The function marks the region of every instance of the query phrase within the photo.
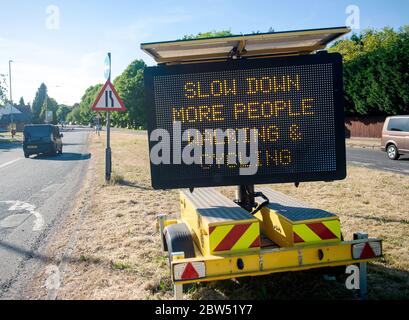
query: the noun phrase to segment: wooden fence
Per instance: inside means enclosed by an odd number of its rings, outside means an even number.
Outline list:
[[[367,117],[347,117],[345,123],[345,132],[347,138],[354,137],[380,138],[381,138],[382,130],[386,116],[369,116]]]

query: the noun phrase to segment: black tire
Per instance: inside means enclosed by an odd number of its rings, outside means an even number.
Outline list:
[[[24,157],[27,158],[29,158],[30,154],[26,153],[24,153]]]
[[[54,156],[53,157],[57,155],[58,149],[58,147],[57,146],[53,146],[50,152],[49,151],[50,156]]]
[[[194,258],[195,256],[194,244],[193,239],[188,227],[184,222],[179,224],[173,224],[166,227],[164,231],[165,245],[168,253],[169,265],[170,266],[172,259],[172,253],[183,252],[186,258]],[[183,291],[186,292],[193,288],[195,284],[184,284],[183,287]]]
[[[400,156],[398,150],[398,149],[394,144],[390,144],[387,148],[386,153],[387,151],[387,155],[390,160],[398,160]]]
[[[191,234],[186,224],[181,223],[179,224],[173,224],[166,227],[164,231],[164,235],[169,258],[170,262],[172,259],[172,253],[178,252],[182,252],[185,254],[185,258],[191,258],[195,257],[195,253],[193,239]]]

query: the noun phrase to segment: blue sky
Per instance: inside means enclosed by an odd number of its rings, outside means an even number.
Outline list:
[[[14,60],[13,69],[13,96],[16,101],[23,95],[27,103],[33,100],[36,90],[42,81],[49,86],[49,94],[60,103],[72,104],[79,101],[87,86],[103,82],[103,64],[106,53],[112,51],[113,63],[113,77],[118,76],[133,59],[141,58],[151,65],[155,63],[139,49],[139,43],[179,39],[185,34],[194,34],[211,30],[230,29],[234,33],[250,33],[254,31],[267,31],[271,26],[276,31],[343,26],[348,16],[345,9],[350,5],[357,5],[360,11],[360,30],[370,27],[381,28],[387,25],[396,28],[409,23],[409,0],[372,1],[338,1],[318,0],[314,1],[232,0],[173,1],[99,0],[48,0],[0,0],[0,74],[8,74],[8,59]],[[59,9],[59,24],[51,24],[55,29],[50,28],[50,18],[56,16],[47,10]]]

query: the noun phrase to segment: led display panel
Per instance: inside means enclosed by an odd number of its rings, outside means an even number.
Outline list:
[[[155,189],[192,188],[199,187],[312,181],[328,181],[345,179],[346,173],[342,65],[341,55],[324,52],[310,55],[262,59],[243,59],[220,62],[148,67],[145,71],[145,83],[152,184]]]

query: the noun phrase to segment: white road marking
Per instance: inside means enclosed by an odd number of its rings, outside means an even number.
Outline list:
[[[36,208],[34,205],[20,201],[16,200],[18,201],[0,201],[0,202],[5,203],[10,205],[9,209],[7,210],[12,211],[25,210],[35,217],[34,225],[32,230],[35,231],[39,231],[43,228],[44,224],[44,219],[42,215],[37,211],[35,210]]]
[[[51,192],[56,191],[61,188],[64,184],[52,184],[44,188],[39,192],[43,193],[47,193]]]
[[[54,290],[54,291],[59,289],[61,285],[61,280],[60,271],[57,265],[49,265],[46,269],[45,274],[46,272],[47,278],[45,282],[45,286],[49,291]]]
[[[0,168],[3,168],[16,162],[22,159],[23,158],[18,158],[16,159],[15,159],[6,163],[0,165]]]
[[[23,214],[19,213],[21,214],[11,215],[0,221],[0,227],[3,228],[15,228],[22,224],[25,220],[31,216],[31,214],[27,213],[28,214]]]

